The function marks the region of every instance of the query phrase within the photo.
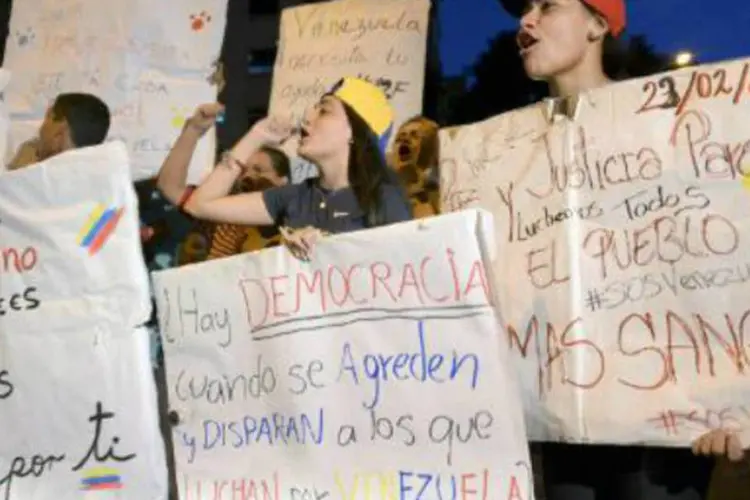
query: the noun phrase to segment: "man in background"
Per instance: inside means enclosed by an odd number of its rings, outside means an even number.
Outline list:
[[[102,144],[107,136],[111,122],[111,116],[108,106],[100,99],[92,94],[82,93],[65,93],[57,96],[52,105],[48,108],[38,133],[38,137],[26,142],[20,147],[15,156],[8,165],[8,170],[15,170],[52,157],[69,150]]]

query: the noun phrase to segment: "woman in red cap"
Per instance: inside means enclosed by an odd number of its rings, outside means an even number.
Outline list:
[[[689,450],[636,447],[542,443],[541,447],[544,487],[548,500],[700,500],[704,498],[711,472],[711,462],[701,457],[694,457]],[[605,56],[612,52],[626,24],[625,0],[500,0],[507,10],[521,19],[517,39],[526,72],[533,79],[548,82],[551,97],[569,97],[607,84],[612,81],[605,71]]]
[[[508,11],[520,17],[520,28],[517,39],[526,72],[532,79],[547,81],[552,97],[570,96],[610,83],[604,67],[604,55],[610,52],[617,45],[616,38],[623,33],[626,22],[625,0],[501,0]]]

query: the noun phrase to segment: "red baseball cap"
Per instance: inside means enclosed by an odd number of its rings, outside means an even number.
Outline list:
[[[625,0],[581,0],[602,15],[608,23],[611,34],[616,37],[622,33],[626,25],[626,11]],[[529,0],[499,0],[500,2],[507,11],[516,17],[520,17]]]

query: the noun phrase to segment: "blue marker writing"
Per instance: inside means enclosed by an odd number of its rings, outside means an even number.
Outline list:
[[[409,380],[423,383],[428,382],[439,384],[456,381],[464,375],[468,375],[468,384],[470,391],[477,388],[480,369],[479,355],[472,353],[460,353],[454,349],[449,355],[430,350],[423,320],[417,323],[418,350],[410,352],[399,352],[391,354],[366,353],[360,357],[356,357],[349,342],[344,343],[337,381],[349,376],[355,385],[360,385],[360,380],[371,385],[372,395],[362,405],[369,410],[375,409],[381,401],[383,391],[385,386]]]

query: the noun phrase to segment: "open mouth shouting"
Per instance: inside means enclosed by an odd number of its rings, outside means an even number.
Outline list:
[[[517,38],[517,43],[519,47],[520,51],[520,55],[523,57],[527,55],[538,43],[539,39],[534,36],[527,31],[523,30],[518,33]]]
[[[300,144],[304,143],[307,138],[308,138],[310,134],[309,134],[308,130],[303,127],[299,129],[300,140]]]
[[[412,152],[411,148],[407,142],[399,144],[397,151],[398,156],[401,161],[409,160]]]

